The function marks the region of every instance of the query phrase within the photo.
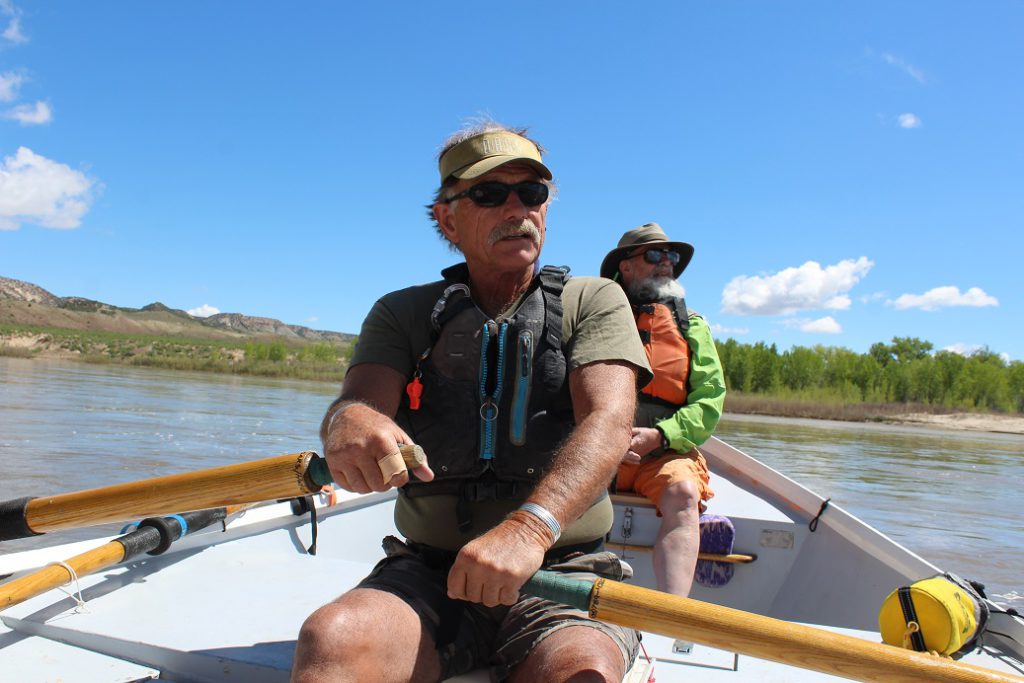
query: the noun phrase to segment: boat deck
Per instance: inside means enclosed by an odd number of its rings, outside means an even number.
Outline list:
[[[321,509],[317,556],[304,552],[312,537],[308,515],[280,520],[287,503],[250,510],[224,530],[206,530],[181,540],[165,556],[149,557],[80,579],[86,605],[78,610],[73,599],[52,591],[0,613],[0,671],[3,679],[20,683],[165,680],[178,681],[276,683],[287,681],[298,630],[306,615],[356,584],[381,556],[380,539],[395,532],[391,512],[393,493],[366,496],[343,495],[337,506]],[[806,524],[821,500],[798,486],[771,497],[758,488],[757,478],[769,475],[738,468],[713,448],[708,460],[725,472],[712,480],[716,493],[709,512],[728,515],[738,529],[735,552],[757,554],[755,563],[737,566],[732,582],[722,587],[696,586],[691,597],[782,618],[818,610],[811,618],[795,619],[877,642],[878,635],[855,624],[876,613],[882,598],[867,605],[863,592],[834,589],[846,572],[879,573],[886,593],[898,584],[901,569],[867,554],[857,557],[853,567],[843,567],[844,512],[825,513],[814,535]],[[696,644],[687,653],[674,653],[671,639],[645,634],[643,644],[650,662],[642,658],[628,682],[639,683],[654,675],[660,683],[699,679],[705,681],[824,681],[841,679]],[[653,585],[648,548],[659,523],[652,506],[639,499],[616,498],[616,521],[608,548],[620,551],[634,567],[638,584]],[[72,554],[66,547],[0,557],[0,574],[63,559]],[[971,655],[985,666],[1009,672],[1016,670],[985,656]],[[792,596],[801,583],[808,606],[795,606]],[[628,538],[624,538],[622,519],[627,509],[632,508]],[[831,557],[825,582],[812,580]],[[467,683],[487,680],[481,674],[452,679]],[[817,593],[819,584],[832,586],[830,591]]]

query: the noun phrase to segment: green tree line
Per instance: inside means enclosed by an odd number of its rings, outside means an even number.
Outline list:
[[[775,344],[742,344],[731,338],[717,345],[729,389],[784,398],[800,398],[862,403],[916,403],[960,409],[1024,412],[1024,362],[1008,362],[986,347],[966,356],[946,350],[934,351],[932,343],[911,337],[895,337],[889,345],[881,342],[872,345],[867,353],[859,354],[845,348],[817,346],[811,348],[796,346],[780,353]]]

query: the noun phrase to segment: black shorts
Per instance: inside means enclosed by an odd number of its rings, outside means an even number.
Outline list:
[[[447,582],[450,563],[438,559],[443,553],[403,542],[390,535],[382,541],[386,556],[357,587],[388,592],[402,599],[417,613],[437,647],[440,659],[442,680],[484,667],[489,668],[492,680],[501,681],[546,637],[562,628],[580,626],[593,628],[611,637],[621,652],[625,669],[630,669],[639,647],[639,635],[636,631],[591,619],[585,612],[546,600],[523,595],[514,606],[487,607],[481,604],[447,598]],[[576,578],[607,578],[620,581],[632,572],[611,552],[577,553],[560,559],[545,568]]]

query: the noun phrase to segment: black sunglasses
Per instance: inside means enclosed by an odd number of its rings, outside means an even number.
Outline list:
[[[650,264],[657,264],[661,262],[663,258],[667,258],[672,266],[677,266],[681,259],[681,253],[671,250],[654,248],[646,251],[642,254],[646,262]]]
[[[464,197],[470,198],[477,206],[486,207],[495,207],[502,206],[506,201],[511,191],[515,191],[524,206],[531,207],[541,205],[548,199],[549,189],[546,184],[535,181],[523,181],[513,184],[509,184],[498,181],[485,181],[472,186],[464,191],[447,198],[441,200],[441,202],[447,204]]]

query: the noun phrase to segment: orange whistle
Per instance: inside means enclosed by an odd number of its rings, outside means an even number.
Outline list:
[[[412,381],[407,384],[406,390],[409,400],[409,404],[410,410],[418,410],[420,407],[420,400],[423,390],[423,386],[418,377],[414,377]]]

